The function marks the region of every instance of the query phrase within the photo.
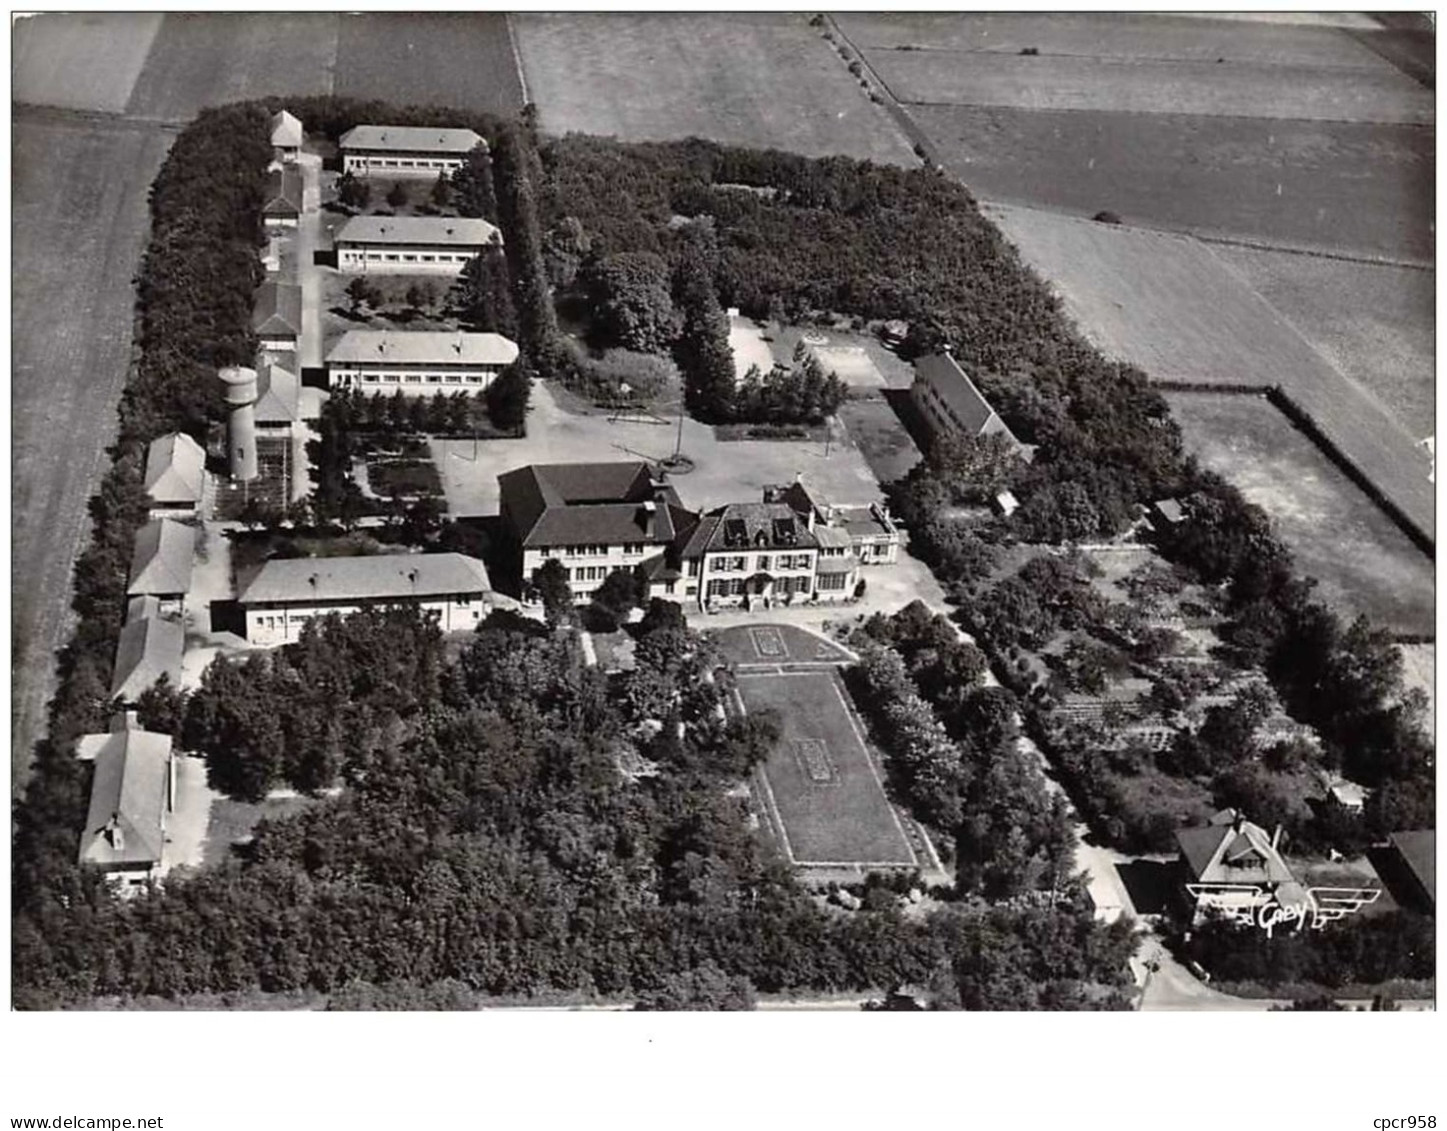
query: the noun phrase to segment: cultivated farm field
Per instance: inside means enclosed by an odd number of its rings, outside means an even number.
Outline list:
[[[11,454],[12,602],[12,789],[24,782],[33,744],[44,730],[45,708],[53,687],[53,654],[68,636],[71,565],[89,526],[84,505],[100,476],[105,447],[114,435],[116,405],[131,355],[132,277],[139,261],[147,223],[147,189],[164,159],[170,136],[154,128],[69,121],[64,116],[20,114],[13,122],[12,262],[16,280],[12,299]]]
[[[249,13],[167,13],[126,109],[132,115],[188,120],[204,107],[271,95],[331,93],[337,46],[337,14],[322,13],[253,12]]]
[[[984,199],[1088,216],[1110,209],[1128,224],[1368,256],[1430,262],[1434,253],[1435,129],[1427,126],[1234,118],[1181,114],[1123,114],[949,105],[908,106],[908,113],[938,146],[947,168]]]
[[[1430,537],[1435,530],[1434,496],[1426,456],[1414,445],[1422,436],[1389,414],[1371,385],[1359,384],[1335,368],[1208,246],[1192,239],[1091,222],[1039,211],[992,207],[986,211],[1019,248],[1025,261],[1054,285],[1083,333],[1107,355],[1133,362],[1158,381],[1281,386],[1371,481]]]
[[[518,111],[524,102],[505,12],[456,13],[420,12],[373,12],[339,16],[334,94],[380,100],[396,105],[433,104],[506,115]]]
[[[529,98],[538,105],[543,129],[550,133],[580,132],[614,136],[627,141],[674,140],[694,135],[728,144],[788,150],[810,156],[841,155],[913,167],[918,163],[911,144],[882,107],[871,102],[829,44],[801,15],[780,13],[584,14],[548,15],[527,12],[512,19]]]
[[[1231,19],[1203,19],[1155,14],[847,12],[833,17],[857,47],[1014,55],[1032,47],[1047,57],[1079,57],[1134,61],[1191,61],[1355,68],[1376,68],[1381,61],[1352,36],[1378,28],[1368,17],[1337,13],[1345,19],[1317,18],[1317,26],[1250,24]]]
[[[1431,33],[1389,30],[1367,16],[1310,17],[1283,23],[1143,14],[911,14],[847,13],[833,19],[934,146],[942,163],[985,199],[1089,215],[1111,209],[1133,224],[1374,256],[1428,260],[1433,255],[1434,114]]]
[[[761,771],[768,784],[766,800],[783,829],[785,843],[792,862],[804,865],[915,865],[918,861],[872,767],[861,735],[849,711],[841,684],[834,673],[739,675],[737,688],[747,710],[773,708],[780,712],[783,734]]]
[[[1434,122],[1433,93],[1384,62],[1371,69],[1355,70],[1351,82],[1342,82],[1338,68],[1283,67],[1273,62],[1226,63],[1216,60],[1101,59],[1097,57],[1008,55],[992,51],[960,55],[946,51],[871,51],[870,62],[896,98],[905,103],[1011,107],[1020,109],[1185,114],[1276,119],[1425,124]]]
[[[1299,255],[1261,249],[1217,246],[1212,252],[1250,285],[1344,376],[1377,402],[1412,435],[1420,437],[1435,433],[1435,271]]]
[[[12,99],[19,103],[118,113],[125,109],[133,87],[162,22],[161,13],[44,13],[16,20],[13,25]]]
[[[1262,398],[1219,394],[1173,393],[1166,394],[1190,450],[1209,468],[1221,474],[1270,515],[1277,531],[1295,555],[1302,573],[1319,581],[1319,595],[1348,618],[1362,612],[1393,632],[1427,634],[1435,632],[1435,578],[1433,561],[1414,546],[1383,512],[1333,465],[1312,442]]]

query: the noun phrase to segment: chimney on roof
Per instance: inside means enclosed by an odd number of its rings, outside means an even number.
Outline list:
[[[123,832],[119,818],[119,813],[115,812],[106,827],[105,832],[113,849],[119,852],[124,850],[125,845]]]
[[[1282,826],[1278,823],[1274,828],[1270,844],[1270,846],[1273,852],[1277,852],[1282,832]]]
[[[642,525],[645,536],[651,537],[655,534],[657,517],[657,503],[651,500],[647,500],[642,503]]]

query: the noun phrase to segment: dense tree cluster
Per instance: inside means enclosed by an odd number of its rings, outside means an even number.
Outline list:
[[[670,275],[667,263],[658,255],[647,252],[623,252],[602,258],[590,259],[584,266],[579,279],[592,307],[592,328],[602,346],[617,346],[645,353],[662,353],[668,350],[679,328],[670,290]]]
[[[1433,919],[1410,911],[1400,910],[1379,914],[1358,914],[1332,924],[1330,930],[1277,930],[1269,938],[1263,930],[1244,930],[1225,920],[1213,920],[1193,930],[1189,941],[1181,943],[1181,954],[1210,970],[1216,979],[1229,982],[1255,982],[1267,985],[1286,983],[1310,983],[1335,988],[1356,984],[1372,985],[1396,979],[1425,980],[1435,977],[1435,932]]]
[[[519,334],[517,315],[513,302],[509,270],[503,248],[493,244],[466,264],[453,287],[451,296],[463,320],[476,332],[492,332],[516,340]]]
[[[705,644],[663,609],[653,609],[640,627],[638,670],[617,687],[583,661],[575,636],[497,613],[450,662],[434,627],[410,612],[377,613],[319,624],[302,641],[244,663],[220,663],[184,709],[184,727],[208,752],[215,774],[253,792],[262,774],[301,775],[308,784],[340,774],[345,792],[292,818],[261,824],[246,853],[126,902],[105,897],[97,877],[70,866],[39,875],[19,857],[13,938],[16,1005],[36,1009],[103,996],[315,989],[333,995],[335,1008],[451,1008],[478,994],[526,994],[548,990],[601,994],[655,1008],[746,1006],[755,992],[870,991],[907,984],[932,987],[942,1005],[971,1008],[1101,1007],[1120,1004],[1133,940],[1129,926],[1102,927],[1081,905],[984,911],[958,907],[907,920],[893,902],[841,916],[824,912],[753,832],[732,787],[773,741],[768,722],[732,723],[712,710],[695,666],[713,663]],[[654,710],[629,687],[658,678],[671,709],[663,727],[640,725]],[[644,759],[650,774],[623,774],[628,755]],[[74,826],[64,829],[65,857],[74,858]]]
[[[741,422],[771,424],[820,423],[835,412],[848,396],[847,386],[832,372],[826,373],[816,357],[805,349],[802,344],[795,354],[793,367],[777,364],[765,375],[755,366],[750,367],[736,389],[732,411],[735,419]]]
[[[1015,702],[1009,692],[981,684],[985,661],[976,647],[962,640],[951,621],[916,602],[890,617],[875,614],[856,635],[862,661],[850,676],[885,748],[892,779],[898,773],[900,795],[919,818],[951,838],[960,890],[1002,899],[1036,890],[1060,891],[1071,874],[1075,842],[1064,798],[1049,791],[1039,767],[1019,744]]]

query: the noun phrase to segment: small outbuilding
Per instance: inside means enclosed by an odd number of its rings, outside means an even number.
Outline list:
[[[172,687],[179,687],[184,645],[184,632],[179,623],[162,618],[157,612],[129,620],[121,630],[116,651],[110,697],[131,705],[163,676],[167,677]]]
[[[145,469],[144,487],[150,501],[150,509],[153,516],[189,516],[196,512],[203,496],[205,477],[205,452],[196,441],[184,433],[172,433],[154,439],[148,447]]]
[[[300,286],[267,280],[257,290],[253,304],[252,327],[263,350],[296,352],[298,346],[302,322],[302,290]]]
[[[167,823],[175,805],[175,764],[171,736],[141,730],[132,712],[116,715],[109,734],[82,736],[77,746],[77,757],[94,763],[88,814],[79,845],[78,863],[99,868],[120,884],[136,888],[163,873],[166,866]]]
[[[190,587],[195,547],[195,530],[171,519],[154,519],[142,526],[136,535],[127,591],[127,596],[152,596],[157,597],[161,613],[178,612],[184,607],[185,596]]]
[[[285,109],[274,114],[271,120],[271,142],[274,158],[283,162],[294,162],[298,157],[304,138],[304,130],[301,121]]]
[[[301,172],[295,165],[285,165],[269,174],[266,187],[262,212],[264,225],[269,229],[287,229],[296,227],[303,209],[304,184]]]

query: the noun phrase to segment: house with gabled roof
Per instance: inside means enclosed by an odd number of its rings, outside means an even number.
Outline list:
[[[139,615],[131,615],[121,630],[116,648],[110,697],[131,704],[165,675],[173,688],[179,688],[181,676],[184,645],[184,630],[178,622],[160,616],[158,601],[150,597],[132,598],[132,604],[140,603]]]
[[[1197,915],[1211,908],[1231,914],[1246,911],[1271,898],[1286,906],[1306,903],[1306,892],[1279,850],[1280,828],[1272,834],[1231,808],[1217,813],[1206,826],[1179,829],[1176,834],[1186,894]]]
[[[269,172],[264,192],[262,214],[264,225],[269,229],[287,229],[296,227],[303,209],[304,182],[300,169],[292,163]]]
[[[300,396],[300,381],[297,375],[273,361],[266,354],[258,356],[256,367],[258,396],[252,411],[257,434],[261,436],[282,437],[290,436],[293,428],[301,419]]]
[[[737,606],[766,608],[811,599],[841,599],[852,594],[852,590],[816,590],[816,571],[821,552],[820,539],[790,504],[781,502],[732,503],[708,512],[708,529],[682,560],[686,577],[699,580],[698,600],[705,610]],[[837,540],[842,550],[843,538]]]
[[[150,512],[157,517],[168,515],[188,516],[195,513],[203,497],[205,482],[205,451],[193,438],[183,433],[171,433],[154,439],[148,447],[145,467],[144,488],[150,501]]]
[[[77,758],[94,763],[88,811],[80,841],[78,863],[100,869],[114,881],[125,886],[139,886],[163,874],[167,866],[167,826],[176,801],[174,753],[170,736],[141,730],[132,712],[117,715],[108,734],[83,735],[77,745]]]
[[[667,553],[697,525],[698,516],[683,506],[672,486],[643,461],[531,465],[499,475],[501,514],[514,540],[516,568],[511,581],[522,591],[548,559],[555,559],[565,568],[575,600],[587,600],[613,570],[647,566],[660,596],[675,596],[681,579],[676,558]]]
[[[478,134],[469,128],[422,127],[360,124],[340,135],[339,144],[344,172],[359,176],[383,175],[393,177],[437,176],[442,173],[452,173],[461,167],[469,153],[480,146],[486,151],[486,141]]]
[[[296,352],[302,328],[302,288],[297,285],[268,280],[258,287],[254,297],[251,326],[258,339],[260,348],[266,350]]]
[[[183,611],[186,592],[190,589],[195,546],[195,529],[171,519],[162,518],[149,521],[138,530],[135,538],[127,591],[128,597],[143,596],[156,596],[162,614]]]
[[[492,586],[485,565],[480,560],[457,553],[420,554],[397,553],[350,557],[278,559],[266,562],[236,598],[244,616],[246,640],[261,646],[294,642],[311,619],[330,614],[348,616],[367,608],[411,605],[434,618],[442,632],[472,630],[487,615]]]
[[[915,379],[911,388],[911,397],[935,435],[949,434],[978,439],[992,435],[1003,435],[1015,449],[1022,447],[1018,440],[956,360],[946,351],[918,358],[915,363]]]
[[[838,557],[832,551],[838,542],[837,531],[846,534],[846,543],[859,565],[881,565],[897,563],[902,537],[886,506],[880,503],[842,504],[831,501],[816,487],[808,484],[800,474],[791,484],[764,487],[764,502],[784,502],[789,504],[821,538],[821,546],[828,545],[831,550],[820,562]],[[821,533],[825,527],[835,532],[826,536]]]
[[[284,162],[294,162],[299,154],[304,140],[304,131],[302,122],[289,112],[283,109],[272,116],[270,141],[275,159]]]

